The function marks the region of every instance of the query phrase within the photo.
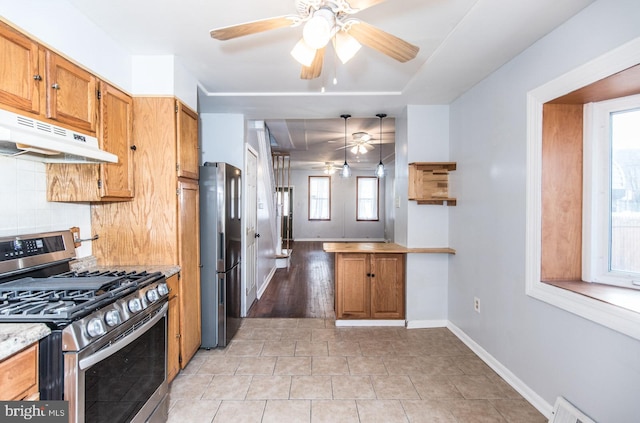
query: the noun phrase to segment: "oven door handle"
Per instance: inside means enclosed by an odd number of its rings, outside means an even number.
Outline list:
[[[146,331],[167,315],[166,314],[168,307],[168,303],[165,303],[159,311],[148,321],[138,328],[130,335],[126,336],[113,344],[79,361],[78,363],[80,370],[84,370],[103,360],[131,343],[146,333]]]

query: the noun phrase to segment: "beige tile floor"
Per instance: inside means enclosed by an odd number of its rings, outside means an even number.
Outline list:
[[[547,422],[545,418],[447,329],[363,328],[336,328],[334,320],[316,319],[245,319],[243,325],[228,347],[210,350],[200,350],[188,365],[170,385],[169,423],[234,422],[288,423],[307,422],[349,423],[441,422],[452,423],[498,422]]]

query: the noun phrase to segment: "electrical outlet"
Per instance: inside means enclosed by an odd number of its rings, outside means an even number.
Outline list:
[[[474,297],[474,310],[478,313],[480,313],[480,299],[478,297]]]

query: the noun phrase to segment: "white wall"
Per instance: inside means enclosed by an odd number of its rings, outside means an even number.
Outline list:
[[[244,168],[245,134],[245,128],[244,115],[240,114],[220,114],[204,113],[199,115],[200,121],[200,142],[201,152],[200,163],[211,162],[225,162],[242,169]]]
[[[640,342],[525,295],[526,94],[530,90],[640,35],[640,2],[633,0],[602,0],[594,3],[470,90],[451,105],[451,122],[450,157],[459,165],[451,180],[458,192],[458,206],[450,208],[450,244],[459,252],[449,262],[449,320],[543,399],[548,410],[560,394],[598,422],[635,423],[640,415]],[[473,296],[481,299],[481,314],[473,312]]]
[[[308,221],[308,176],[326,176],[320,171],[292,170],[291,184],[293,188],[294,205],[293,210],[293,236],[295,240],[335,240],[339,241],[354,240],[367,242],[384,240],[385,208],[385,184],[381,181],[379,188],[379,221],[356,221],[356,176],[373,176],[373,171],[353,171],[350,178],[342,178],[337,174],[331,175],[331,221]]]
[[[413,201],[407,201],[408,185],[408,163],[449,161],[449,106],[430,106],[408,105],[405,111],[405,115],[396,121],[396,127],[398,132],[396,154],[397,167],[396,176],[396,196],[400,198],[401,207],[397,209],[396,242],[409,247],[449,247],[448,220],[450,206],[440,205],[419,205]],[[447,291],[449,254],[407,254],[406,271],[407,300],[406,317],[410,327],[442,326],[446,324],[447,316]]]

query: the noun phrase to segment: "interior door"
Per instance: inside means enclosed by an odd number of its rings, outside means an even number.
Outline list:
[[[246,210],[245,218],[246,248],[246,256],[245,265],[246,265],[244,313],[245,317],[252,304],[257,299],[257,263],[258,257],[257,253],[258,249],[257,218],[257,154],[251,149],[247,149],[247,157],[245,174],[246,188],[245,192]]]

